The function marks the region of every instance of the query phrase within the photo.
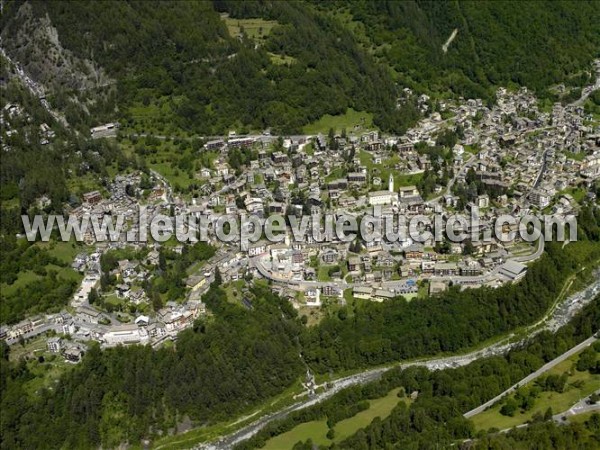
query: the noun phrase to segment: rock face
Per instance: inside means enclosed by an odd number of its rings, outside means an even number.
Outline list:
[[[104,70],[92,61],[78,58],[69,50],[64,48],[61,44],[59,35],[47,14],[42,16],[36,15],[32,6],[28,3],[24,3],[19,9],[14,18],[6,24],[2,33],[2,46],[10,58],[21,65],[26,73],[46,90],[62,89],[85,90],[113,84],[114,80],[107,76]]]

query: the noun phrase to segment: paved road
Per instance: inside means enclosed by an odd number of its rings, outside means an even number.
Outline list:
[[[584,104],[584,103],[592,92],[600,88],[600,63],[598,63],[596,70],[597,79],[593,85],[584,87],[582,91],[582,96],[578,99],[570,104],[572,106],[580,106]]]
[[[464,414],[464,418],[469,418],[482,412],[493,405],[505,396],[515,391],[520,387],[530,382],[540,376],[548,370],[560,363],[574,354],[594,343],[597,339],[594,335],[564,353],[521,380],[520,381],[492,399],[476,408]]]
[[[354,287],[355,283],[350,283],[343,280],[334,280],[325,282],[319,281],[293,280],[279,275],[266,268],[259,257],[250,258],[252,266],[256,267],[260,274],[267,279],[277,282],[305,288],[315,287],[315,288],[334,285],[343,290]],[[497,275],[502,266],[497,266],[489,272],[483,275],[475,276],[433,276],[429,278],[430,280],[441,281],[452,281],[456,283],[469,284],[485,283]],[[542,255],[545,247],[545,242],[542,237],[538,242],[536,250],[531,254],[508,258],[511,260],[523,263],[534,261]],[[383,287],[392,289],[405,284],[405,280],[397,281],[385,281],[381,283]],[[362,283],[356,283],[358,285]]]
[[[587,403],[590,397],[589,395],[574,405],[568,410],[552,416],[553,421],[560,425],[568,424],[569,422],[568,418],[577,415],[595,411],[600,411],[600,403],[592,404]],[[524,423],[514,427],[506,428],[499,431],[496,433],[506,433],[514,429],[519,429],[528,427],[531,423]],[[463,443],[471,442],[475,439],[466,439]],[[600,394],[600,391],[595,392]]]
[[[553,420],[559,423],[563,423],[568,422],[569,417],[576,415],[582,414],[595,411],[600,411],[600,403],[591,403],[590,400],[591,394],[579,401],[566,411],[559,414],[553,415]],[[600,394],[600,389],[594,393],[596,394]]]

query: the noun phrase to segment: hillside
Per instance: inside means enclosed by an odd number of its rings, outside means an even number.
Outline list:
[[[10,4],[3,20],[6,24],[3,36],[8,53],[17,57],[38,54],[38,50],[49,38],[34,34],[27,43],[21,30],[37,22],[48,30],[56,29],[55,43],[87,67],[100,67],[119,81],[118,104],[125,113],[125,121],[136,119],[126,112],[160,108],[163,113],[147,124],[163,132],[167,124],[185,129],[190,133],[211,134],[225,133],[232,126],[261,130],[268,127],[285,132],[298,132],[302,126],[326,114],[341,114],[349,107],[375,113],[375,122],[383,128],[400,130],[416,116],[395,109],[396,88],[389,74],[360,49],[352,34],[336,21],[315,12],[308,5],[275,3],[257,14],[271,21],[262,32],[266,37],[259,42],[251,37],[252,29],[235,34],[235,26],[227,28],[226,14],[230,8],[226,5],[201,2],[178,4],[136,2],[68,3],[35,3]],[[35,62],[23,58],[28,71],[35,72]],[[9,35],[20,35],[19,43],[7,39]],[[56,57],[56,66],[62,62]]]
[[[581,85],[588,77],[582,70],[598,52],[600,11],[596,3],[548,2],[484,2],[326,2],[188,2],[184,4],[133,2],[8,2],[3,12],[3,45],[9,55],[22,63],[29,74],[48,88],[55,103],[70,109],[69,118],[82,129],[106,120],[117,120],[137,131],[174,132],[207,135],[221,134],[234,127],[240,131],[260,130],[269,127],[278,132],[295,133],[326,114],[342,114],[349,108],[374,114],[374,124],[383,130],[401,132],[419,116],[410,103],[397,110],[395,102],[401,89],[406,86],[435,95],[458,95],[490,98],[493,85],[522,84],[547,94],[547,87],[576,73],[570,82]],[[455,37],[444,52],[442,47],[454,30]]]
[[[589,62],[592,55],[598,55],[600,44],[600,8],[597,2],[548,1],[544,2],[472,2],[384,1],[374,2],[352,1],[315,2],[321,10],[337,17],[351,29],[365,48],[381,63],[388,64],[401,84],[436,94],[451,93],[467,96],[489,97],[492,85],[524,85],[537,91],[538,96],[550,95],[546,90],[551,85],[569,79],[571,83],[580,85],[586,82],[589,75],[580,72]],[[450,36],[454,36],[444,49]]]

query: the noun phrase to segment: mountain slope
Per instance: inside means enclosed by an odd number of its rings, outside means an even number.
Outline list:
[[[388,1],[365,2],[352,0],[316,4],[323,11],[335,14],[361,37],[361,42],[382,62],[393,68],[400,82],[419,89],[438,93],[450,90],[457,94],[468,96],[485,96],[493,85],[521,84],[538,91],[538,95],[549,95],[545,90],[549,85],[563,81],[570,75],[588,68],[590,60],[600,52],[600,7],[597,2],[537,1],[474,2]],[[442,47],[454,30],[458,32],[445,53]],[[584,83],[586,79],[578,78],[573,83]]]
[[[123,110],[133,106],[167,105],[158,123],[174,123],[191,132],[206,134],[224,133],[233,126],[261,129],[268,127],[285,132],[298,132],[302,126],[326,114],[338,114],[350,107],[375,113],[375,122],[383,128],[401,130],[417,116],[412,111],[404,115],[395,108],[396,87],[390,75],[362,51],[351,34],[337,22],[315,12],[305,3],[265,3],[259,13],[277,23],[260,46],[244,32],[241,36],[231,36],[219,12],[231,12],[228,6],[206,2],[167,3],[127,2],[68,3],[64,2],[33,2],[35,16],[47,17],[56,30],[61,44],[81,60],[97,64],[119,80],[119,104]],[[5,35],[24,26],[20,13],[27,5],[12,4],[4,20],[8,24]],[[283,64],[273,60],[274,55],[284,55]]]
[[[4,45],[11,56],[18,58],[28,71],[55,89],[73,88],[81,98],[81,88],[109,84],[111,79],[118,80],[118,99],[104,93],[100,107],[96,107],[88,92],[83,94],[81,128],[113,116],[136,130],[165,132],[176,128],[203,135],[221,134],[232,128],[260,130],[269,126],[278,132],[293,133],[325,114],[341,114],[349,107],[374,113],[374,123],[384,130],[401,132],[418,117],[410,103],[397,110],[396,99],[400,87],[408,86],[428,93],[492,98],[493,85],[524,84],[545,96],[547,87],[579,72],[570,82],[581,85],[588,77],[583,71],[600,48],[600,8],[596,2],[464,2],[392,1],[286,2],[217,0],[213,2],[10,2],[5,5],[2,20]],[[36,39],[32,24],[49,31],[44,39]],[[457,34],[444,52],[442,46],[455,29]],[[42,51],[48,46],[52,51],[49,56]]]

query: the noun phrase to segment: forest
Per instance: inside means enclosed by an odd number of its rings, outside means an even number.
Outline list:
[[[34,378],[24,361],[12,363],[2,360],[1,386],[2,412],[0,447],[8,449],[23,448],[95,448],[101,445],[106,448],[116,447],[121,442],[139,443],[142,437],[166,431],[187,416],[200,423],[228,418],[240,413],[247,407],[274,396],[297,380],[304,368],[299,358],[296,338],[301,326],[295,318],[290,305],[276,297],[266,287],[253,290],[253,312],[223,301],[224,293],[216,284],[203,299],[214,313],[213,319],[197,322],[193,328],[180,333],[175,349],[164,348],[155,351],[150,347],[139,346],[101,350],[96,346],[91,347],[81,364],[64,375],[52,390],[41,389],[34,398],[24,394],[24,386]]]
[[[456,444],[457,440],[474,439],[463,448],[507,448],[508,443],[519,445],[513,448],[533,448],[526,445],[536,442],[538,448],[596,448],[600,440],[600,417],[594,417],[591,423],[558,427],[537,416],[530,428],[499,435],[484,431],[476,432],[471,422],[463,417],[463,413],[483,403],[591,335],[600,325],[600,297],[598,297],[571,322],[556,333],[542,332],[524,344],[504,355],[478,360],[464,367],[431,372],[425,368],[413,367],[405,369],[395,368],[385,373],[380,380],[345,390],[318,405],[290,414],[287,418],[270,423],[251,439],[237,446],[235,450],[248,450],[262,447],[272,437],[287,431],[304,422],[326,418],[330,430],[338,420],[356,414],[354,407],[367,400],[380,397],[395,388],[400,388],[400,396],[407,396],[418,391],[416,398],[409,406],[400,401],[389,417],[382,420],[377,418],[368,426],[340,443],[331,445],[330,449],[433,448],[446,448]],[[294,450],[314,448],[312,442],[300,442],[294,446]]]
[[[588,65],[591,57],[597,57],[600,40],[600,10],[594,2],[546,1],[526,1],[480,2],[380,1],[372,2],[339,0],[332,2],[313,2],[318,9],[334,12],[357,34],[360,42],[369,49],[379,62],[389,65],[399,83],[421,91],[427,91],[437,95],[443,94],[492,99],[494,85],[512,86],[523,85],[536,91],[537,97],[557,99],[547,88],[554,84],[581,85],[589,82],[592,73],[579,72]],[[456,37],[444,52],[442,47],[455,29]]]
[[[53,255],[46,249],[35,245],[25,240],[17,240],[13,234],[0,237],[0,281],[2,288],[0,295],[0,315],[3,323],[14,323],[23,318],[27,314],[31,315],[53,311],[56,312],[65,307],[77,288],[78,282],[73,276],[65,276],[65,269],[69,268],[69,264]],[[16,285],[19,276],[25,277],[32,273],[34,278],[30,283]]]
[[[231,128],[243,131],[271,129],[276,133],[293,134],[326,114],[343,114],[348,108],[374,113],[374,123],[383,131],[401,133],[420,117],[410,101],[398,108],[396,102],[402,88],[408,87],[437,96],[459,96],[492,99],[495,85],[526,85],[542,97],[552,97],[549,86],[561,82],[581,86],[589,81],[589,63],[598,54],[600,13],[593,2],[546,1],[540,2],[485,2],[481,5],[471,2],[374,1],[282,2],[217,0],[182,3],[175,8],[166,2],[31,2],[35,17],[48,16],[58,33],[61,45],[83,61],[93,61],[117,80],[116,94],[106,96],[104,87],[98,90],[102,102],[83,99],[84,109],[71,100],[64,86],[55,89],[52,98],[82,130],[95,122],[86,111],[97,103],[113,101],[112,114],[126,126],[137,127],[140,111],[161,110],[150,127],[166,130],[174,126],[189,133],[205,135],[225,134]],[[9,2],[1,19],[7,33],[16,33],[24,24],[19,12],[22,2]],[[242,21],[257,19],[266,24],[257,37],[244,29]],[[459,34],[445,53],[441,47],[455,28]],[[225,19],[241,23],[238,35],[227,28]],[[97,118],[109,119],[111,109],[104,105]]]
[[[299,133],[302,127],[326,114],[342,114],[348,108],[375,113],[375,123],[385,130],[401,132],[419,116],[414,109],[396,109],[397,87],[386,68],[378,65],[339,22],[316,12],[308,4],[299,2],[265,2],[256,8],[246,5],[245,13],[277,23],[260,46],[247,35],[231,36],[219,13],[235,14],[238,6],[224,2],[190,2],[176,6],[163,2],[114,2],[90,3],[36,2],[32,4],[36,16],[48,16],[58,32],[62,45],[79,58],[93,60],[118,80],[116,100],[122,124],[133,124],[132,109],[147,107],[165,99],[169,113],[160,119],[162,125],[173,124],[188,132],[204,135],[226,134],[230,127],[257,130],[269,128],[278,133]],[[10,32],[16,32],[23,24],[18,13],[20,2],[8,4],[3,20]],[[292,59],[293,63],[276,64],[273,55]]]

